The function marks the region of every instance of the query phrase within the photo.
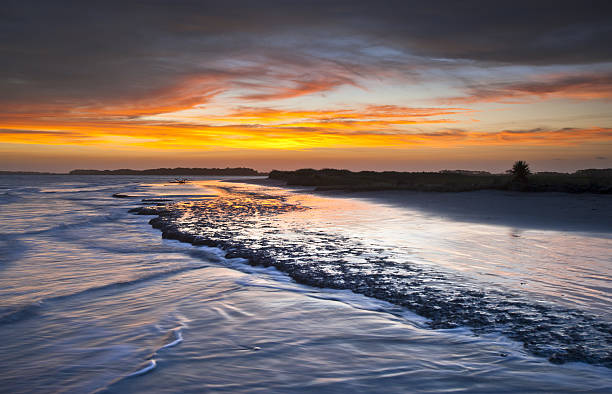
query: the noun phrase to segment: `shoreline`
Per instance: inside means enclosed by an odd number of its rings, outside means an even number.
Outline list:
[[[250,193],[249,200],[236,204],[230,199],[240,197],[230,195],[216,200],[196,201],[178,206],[171,204],[156,207],[144,206],[129,210],[133,214],[155,216],[148,224],[161,231],[162,238],[176,240],[198,246],[216,247],[222,250],[225,258],[243,258],[249,265],[275,268],[291,277],[295,282],[313,287],[350,290],[356,293],[396,304],[430,320],[429,325],[431,329],[469,327],[476,333],[499,332],[514,340],[522,342],[525,349],[535,355],[547,358],[554,363],[578,361],[612,368],[604,343],[611,341],[609,324],[585,312],[560,306],[552,306],[530,301],[514,294],[492,289],[486,289],[463,282],[461,278],[427,270],[404,261],[397,262],[378,255],[367,258],[366,265],[345,261],[347,251],[361,257],[368,252],[368,247],[334,235],[315,232],[311,236],[302,229],[302,236],[312,240],[318,238],[320,242],[309,247],[324,247],[327,258],[312,265],[303,263],[317,260],[318,252],[314,250],[302,250],[303,241],[297,239],[297,244],[288,243],[262,242],[262,238],[249,238],[241,229],[251,229],[255,219],[263,229],[270,229],[273,234],[274,228],[253,218],[272,217],[279,213],[302,209],[270,196],[260,196]],[[431,281],[432,277],[452,291],[439,293]],[[577,336],[558,335],[576,324]],[[351,192],[338,197],[355,197]],[[539,322],[536,326],[531,323],[534,319]],[[265,198],[265,204],[257,200]],[[252,180],[260,184],[261,180]]]
[[[350,193],[345,196],[368,200],[373,202],[397,206],[403,208],[415,209],[456,221],[492,225],[502,225],[524,229],[600,233],[612,234],[612,198],[604,195],[596,195],[557,193],[529,193],[487,190],[456,193],[435,193],[404,191],[374,192],[362,192]]]
[[[423,211],[429,214],[461,222],[509,226],[524,229],[612,234],[612,197],[608,195],[587,193],[578,194],[557,192],[524,192],[493,190],[482,190],[458,192],[435,192],[404,190],[349,191],[345,190],[317,190],[313,187],[288,185],[285,181],[270,179],[239,179],[224,181],[231,183],[244,183],[281,188],[291,191],[303,193],[310,193],[327,197],[356,198],[376,203]]]

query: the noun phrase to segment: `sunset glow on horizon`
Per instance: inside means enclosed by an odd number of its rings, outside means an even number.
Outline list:
[[[612,53],[605,47],[612,33],[604,14],[575,6],[559,6],[554,16],[527,4],[488,10],[491,15],[473,15],[470,7],[453,2],[437,7],[391,2],[385,7],[366,2],[326,3],[264,2],[257,7],[246,1],[214,7],[207,2],[147,3],[129,6],[111,2],[101,5],[36,3],[36,7],[25,7],[14,1],[3,23],[6,33],[1,49],[5,64],[0,72],[0,170],[64,171],[75,168],[247,166],[266,171],[273,168],[338,167],[357,169],[432,170],[451,168],[502,170],[515,159],[527,159],[540,171],[612,166]],[[524,13],[540,18],[537,24],[522,22]]]

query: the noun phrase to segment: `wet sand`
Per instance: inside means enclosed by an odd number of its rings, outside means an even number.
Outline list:
[[[455,193],[435,193],[404,191],[382,191],[378,192],[369,192],[351,193],[351,197],[358,197],[381,203],[422,210],[432,214],[458,221],[488,224],[499,224],[528,229],[612,233],[612,196],[595,194],[541,193],[529,193],[498,191],[479,191]]]
[[[606,233],[612,233],[612,195],[584,193],[575,194],[551,192],[533,193],[487,190],[464,192],[422,192],[402,190],[356,192],[336,191],[314,191],[314,187],[298,187],[286,186],[284,182],[266,179],[250,179],[229,182],[240,182],[279,187],[313,193],[330,197],[352,197],[403,208],[415,209],[437,216],[463,222],[509,226],[525,229]]]
[[[495,209],[506,210],[496,220],[513,220],[524,225],[539,225],[538,219],[517,215],[519,220],[511,215],[522,206],[534,215],[542,210],[537,203],[527,201],[520,195],[487,192],[451,193],[378,192],[359,193],[314,193],[311,189],[273,188],[264,180],[265,188],[237,183],[209,182],[200,185],[208,190],[217,190],[218,197],[152,207],[141,207],[131,210],[136,214],[157,216],[149,221],[152,226],[162,231],[163,238],[222,249],[226,258],[242,258],[250,265],[276,268],[299,283],[314,287],[348,290],[398,305],[429,319],[428,326],[437,329],[469,327],[480,334],[497,332],[522,343],[528,351],[556,363],[579,361],[610,367],[610,325],[601,316],[568,306],[594,300],[605,306],[608,300],[606,253],[609,234],[597,232],[592,236],[554,232],[543,234],[522,234],[511,226],[491,226],[479,219],[477,226],[465,223]],[[560,199],[547,214],[552,220],[570,198],[557,195]],[[580,228],[567,222],[551,221],[549,225]],[[594,280],[581,279],[575,284],[578,275],[599,275]],[[443,216],[455,213],[462,220],[447,220]],[[560,271],[560,275],[550,276],[550,269]],[[416,209],[416,203],[431,210]],[[575,213],[569,217],[577,221],[580,217]],[[598,290],[588,287],[592,281]],[[598,223],[592,219],[583,223]]]

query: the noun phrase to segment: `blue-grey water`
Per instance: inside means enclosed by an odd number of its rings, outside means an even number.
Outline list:
[[[321,270],[320,278],[336,278],[332,262],[339,250],[367,276],[373,256],[384,258],[390,273],[403,263],[418,267],[418,281],[430,281],[423,294],[459,294],[466,288],[491,289],[492,297],[507,303],[506,295],[519,292],[523,305],[541,305],[575,313],[577,325],[588,321],[601,328],[611,320],[611,232],[532,230],[499,224],[467,223],[456,218],[354,198],[326,197],[244,184],[223,187],[213,179],[200,178],[189,185],[168,184],[168,177],[76,176],[0,176],[0,192],[0,391],[8,392],[299,392],[409,392],[537,392],[607,392],[612,385],[612,369],[596,364],[569,362],[559,365],[535,355],[501,329],[475,331],[467,327],[431,329],[428,320],[403,307],[347,290],[319,288],[302,285],[272,267],[252,267],[241,258],[226,258],[222,250],[165,239],[147,223],[151,217],[127,213],[147,198],[166,198],[179,203],[177,225],[194,232],[241,244],[265,250],[271,242],[288,246],[277,250],[278,258],[298,260],[305,272]],[[255,196],[259,207],[281,195],[283,203],[305,207],[268,216],[259,209],[238,223],[203,229],[199,217],[213,199],[229,200],[238,214],[251,204],[234,196]],[[584,339],[580,346],[605,346],[608,338]],[[576,328],[560,317],[561,331]],[[134,198],[112,198],[118,192]],[[590,349],[605,355],[610,349]],[[214,219],[232,221],[222,214]]]

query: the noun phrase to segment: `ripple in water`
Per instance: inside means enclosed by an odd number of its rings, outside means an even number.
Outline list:
[[[323,228],[313,228],[308,215],[290,215],[294,213],[308,211],[309,207],[295,202],[290,193],[268,192],[261,188],[235,187],[218,184],[219,196],[197,201],[189,201],[158,207],[136,208],[135,213],[158,216],[149,222],[154,227],[160,229],[164,238],[178,240],[196,245],[214,246],[225,250],[227,258],[242,257],[253,265],[272,266],[286,273],[299,283],[317,287],[345,289],[403,306],[429,319],[429,327],[436,329],[469,326],[477,333],[498,332],[523,343],[524,347],[535,355],[546,357],[553,363],[577,361],[612,367],[612,325],[599,317],[584,311],[550,303],[540,302],[483,284],[432,265],[414,263],[393,249],[339,232]]]

